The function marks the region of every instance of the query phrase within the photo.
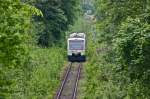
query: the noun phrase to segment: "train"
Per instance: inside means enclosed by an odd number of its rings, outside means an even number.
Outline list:
[[[67,41],[67,49],[68,61],[73,62],[85,62],[86,60],[85,50],[86,48],[86,34],[84,33],[71,33],[68,38]]]

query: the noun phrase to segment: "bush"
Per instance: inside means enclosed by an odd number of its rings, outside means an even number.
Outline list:
[[[150,25],[147,23],[143,22],[143,20],[139,18],[133,19],[132,18],[128,18],[126,22],[124,22],[121,26],[121,28],[114,41],[117,58],[118,63],[121,65],[121,72],[125,71],[130,79],[130,81],[131,87],[129,84],[129,89],[130,89],[129,93],[130,93],[130,94],[133,99],[136,95],[136,99],[142,99],[141,98],[145,99],[146,97],[148,98],[150,94],[148,90],[147,92],[147,88],[150,88],[149,84],[147,83],[150,83],[150,76],[149,78],[150,72],[150,49],[150,35],[149,31],[150,29]],[[140,93],[140,98],[139,98],[139,94],[137,93]],[[131,95],[130,90],[132,92],[132,95]],[[134,97],[132,97],[133,95]],[[142,94],[144,95],[141,95]],[[144,97],[141,97],[142,96]]]
[[[29,77],[27,81],[27,99],[52,99],[60,82],[60,73],[63,67],[64,63],[64,50],[60,48],[56,48],[44,49],[38,48],[34,50],[31,53],[32,61],[31,59],[30,63],[28,67],[29,67],[29,71],[26,71],[30,73]]]

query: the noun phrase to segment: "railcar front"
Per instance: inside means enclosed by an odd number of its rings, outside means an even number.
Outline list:
[[[68,41],[68,61],[73,62],[85,62],[86,61],[85,50],[85,45],[86,41],[85,43],[85,38],[69,38]]]

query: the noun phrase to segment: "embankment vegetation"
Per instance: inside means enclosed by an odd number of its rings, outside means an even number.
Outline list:
[[[78,12],[79,8],[78,6],[79,4],[78,0],[58,0],[60,1],[54,0],[0,0],[0,14],[1,12],[0,19],[0,99],[52,99],[54,92],[58,86],[60,79],[59,74],[64,64],[66,51],[65,51],[64,47],[66,43],[64,43],[65,39],[65,33],[69,28],[69,26],[73,24],[76,17],[76,12]]]
[[[150,78],[150,50],[150,12],[149,14],[150,8],[150,4],[149,0],[134,0],[126,1],[128,0],[121,1],[99,0],[95,1],[97,23],[95,24],[97,29],[97,41],[95,44],[94,42],[88,43],[89,49],[88,48],[90,60],[88,60],[88,64],[86,67],[86,78],[85,85],[82,89],[84,90],[83,99],[150,99],[150,88],[149,84]]]

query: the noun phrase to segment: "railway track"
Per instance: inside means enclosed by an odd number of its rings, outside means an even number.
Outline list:
[[[76,99],[77,93],[77,89],[80,76],[82,64],[80,63],[76,64],[70,63],[65,75],[64,79],[56,96],[54,99]]]

